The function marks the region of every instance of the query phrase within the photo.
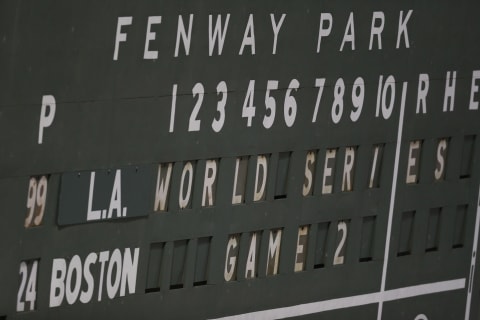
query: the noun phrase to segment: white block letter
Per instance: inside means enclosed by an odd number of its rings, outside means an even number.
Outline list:
[[[180,190],[179,195],[179,205],[181,209],[186,208],[188,204],[190,199],[192,186],[193,178],[193,167],[191,162],[187,162],[184,167],[181,178]],[[186,194],[184,196],[184,191],[183,193],[184,187],[185,177],[187,173],[189,178],[188,182],[188,186]]]
[[[322,189],[322,194],[325,194],[332,193],[333,185],[333,183],[327,184],[326,179],[327,181],[327,177],[331,177],[332,175],[333,166],[329,165],[330,160],[335,159],[336,153],[336,149],[328,149],[326,153],[325,160],[324,171]]]
[[[402,35],[404,36],[405,47],[408,48],[410,47],[409,42],[407,24],[413,11],[414,10],[409,10],[404,20],[403,17],[403,11],[400,11],[399,21],[397,37],[396,49],[398,49],[400,44],[400,40]]]
[[[251,47],[251,54],[255,56],[255,42],[254,27],[253,16],[254,15],[250,14],[249,19],[246,26],[243,39],[239,53],[239,56],[243,54],[244,47],[248,45],[249,46]]]
[[[340,49],[342,52],[346,41],[347,42],[350,42],[352,51],[353,50],[355,50],[355,36],[354,23],[354,19],[353,12],[351,12],[349,16],[349,17],[342,42]]]
[[[267,172],[267,160],[265,156],[261,155],[257,157],[257,160],[256,175],[254,193],[254,201],[258,201],[263,199],[264,197],[266,184]],[[261,170],[263,174],[261,183],[259,186],[259,180],[260,172]]]
[[[373,13],[371,26],[371,30],[369,46],[369,50],[372,50],[374,38],[375,35],[377,37],[378,49],[382,49],[381,33],[382,33],[384,28],[385,16],[383,12],[381,11],[377,11]],[[376,20],[380,20],[380,25],[376,26]]]
[[[127,285],[129,294],[134,294],[136,289],[136,282],[138,265],[139,253],[139,248],[135,248],[134,253],[132,259],[131,249],[126,247],[124,254],[122,271],[120,292],[120,296],[125,296]]]
[[[321,40],[323,36],[324,37],[329,36],[331,32],[333,21],[332,14],[330,13],[321,13],[320,20],[319,30],[319,34],[317,46],[317,53],[321,52],[320,51]],[[324,21],[327,21],[328,23],[326,27],[324,27]]]
[[[118,60],[119,43],[122,42],[126,42],[127,38],[127,37],[126,33],[122,33],[121,30],[122,26],[127,25],[131,25],[132,23],[132,18],[131,16],[129,17],[119,17],[118,20],[117,25],[117,29],[115,41],[115,47],[114,51],[113,60]]]
[[[282,16],[278,24],[276,24],[274,14],[270,14],[273,32],[274,33],[274,37],[272,53],[274,56],[276,53],[277,44],[278,38],[278,34],[286,16],[286,14],[282,14]]]
[[[212,56],[215,44],[218,40],[218,55],[221,55],[222,53],[225,37],[229,22],[230,14],[227,14],[226,20],[222,28],[221,21],[221,15],[217,15],[217,19],[216,21],[214,31],[212,27],[213,22],[212,19],[212,15],[209,15],[209,56]]]
[[[276,275],[278,272],[279,260],[282,230],[278,228],[274,238],[274,231],[272,230],[270,231],[268,251],[267,259],[266,274],[269,275]]]
[[[145,46],[144,55],[144,59],[157,59],[158,57],[158,51],[154,50],[149,50],[149,42],[156,39],[156,33],[151,31],[151,28],[152,24],[160,24],[163,17],[159,16],[150,16],[148,19],[146,35]]]
[[[236,248],[238,244],[235,236],[231,236],[228,242],[227,246],[226,259],[225,264],[224,277],[225,281],[231,281],[233,278],[236,264],[237,256],[235,255],[231,255],[230,252]]]
[[[480,70],[474,70],[472,74],[472,79],[471,92],[470,99],[469,110],[478,110],[479,105],[478,101],[476,101],[474,100],[475,92],[476,94],[479,90],[479,89],[478,85],[475,84],[476,80],[480,79]]]
[[[443,108],[443,112],[449,111],[453,111],[454,107],[455,92],[456,80],[456,71],[453,72],[453,77],[451,72],[449,70],[447,73],[445,87],[444,101]]]
[[[179,52],[180,36],[181,38],[185,49],[185,53],[187,57],[189,54],[191,39],[192,25],[194,15],[190,14],[189,18],[188,35],[185,30],[185,26],[183,22],[183,19],[181,15],[179,15],[178,20],[177,34],[175,50],[174,57],[178,57]]]
[[[345,158],[343,174],[342,185],[342,191],[351,191],[352,189],[352,174],[355,158],[355,149],[351,147],[347,147],[345,153]]]
[[[162,164],[159,164],[158,169],[157,182],[155,195],[155,199],[154,210],[157,211],[165,211],[167,207],[167,197],[169,189],[171,177],[172,167],[172,163],[168,163],[166,175],[162,180],[161,174]]]
[[[203,191],[202,200],[202,206],[214,206],[214,193],[213,186],[215,182],[216,178],[217,170],[217,162],[214,160],[206,160],[205,171]]]
[[[315,153],[313,152],[308,152],[306,159],[305,170],[305,181],[303,187],[302,195],[305,196],[309,195],[311,191],[313,184],[313,173],[312,171],[314,167],[313,166],[315,162]]]
[[[54,96],[50,95],[44,95],[42,98],[42,102],[40,118],[39,125],[38,144],[42,144],[43,140],[43,129],[49,127],[53,122],[55,116],[56,108],[56,102]],[[48,114],[47,112],[48,109]]]
[[[65,259],[58,258],[60,259],[54,259],[52,264],[52,268],[50,290],[50,294],[49,307],[56,307],[61,305],[63,301],[65,293],[65,286],[66,268],[66,263]]]
[[[417,115],[420,111],[420,108],[422,108],[422,113],[426,114],[427,113],[426,106],[426,99],[429,88],[429,75],[427,74],[420,74],[419,77],[418,85],[417,102],[416,111]]]
[[[408,160],[407,173],[406,180],[406,184],[417,183],[417,176],[418,170],[415,170],[412,174],[411,169],[417,166],[418,155],[418,153],[416,157],[413,156],[413,151],[415,150],[419,150],[420,148],[420,141],[418,140],[416,141],[412,141],[410,144]]]

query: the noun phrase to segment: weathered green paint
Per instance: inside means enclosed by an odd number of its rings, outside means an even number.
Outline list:
[[[470,102],[480,100],[474,71],[480,70],[480,29],[475,27],[479,4],[473,1],[440,2],[308,1],[195,1],[27,1],[11,2],[0,0],[0,198],[2,204],[0,230],[0,319],[27,319],[141,318],[196,319],[215,318],[376,293],[381,290],[392,187],[396,185],[385,291],[464,278],[466,284],[459,289],[383,302],[382,319],[414,319],[423,313],[428,319],[464,319],[468,289],[472,288],[471,319],[477,319],[480,295],[479,273],[469,284],[480,178],[480,112]],[[125,249],[139,248],[135,293],[108,299],[104,283],[102,299],[98,301],[100,263],[90,265],[95,287],[90,301],[50,307],[54,259],[70,261],[78,254],[83,264],[88,255],[119,249],[123,258]],[[90,173],[113,175],[119,169],[129,173],[122,180],[122,205],[135,203],[134,218],[86,223]],[[24,228],[30,177],[48,176],[48,193],[42,225]],[[38,263],[35,311],[16,312],[21,263],[37,259]],[[376,319],[379,305],[374,298],[372,303],[303,315],[301,319]],[[218,14],[231,15],[222,55],[209,55],[208,28],[209,14],[215,21]],[[158,164],[174,163],[166,212],[154,212]],[[391,116],[376,112],[379,77],[385,79],[394,76],[395,97]],[[174,57],[179,14],[187,25],[189,14],[194,14],[189,56],[181,45],[179,57]],[[278,275],[266,275],[271,230],[282,230]],[[43,129],[43,143],[38,144],[42,101],[44,95],[53,95],[56,102],[55,120]],[[208,160],[217,160],[214,206],[202,206]],[[228,243],[231,235],[238,235],[237,280],[225,282]],[[243,200],[232,205],[237,158],[248,159]],[[189,161],[193,167],[192,198],[188,208],[180,209],[182,172]],[[264,200],[254,202],[258,156],[265,155],[268,167]],[[294,272],[299,228],[309,225],[304,272]],[[112,200],[113,176],[106,184],[96,181],[94,208],[107,209]],[[352,120],[352,87],[359,76],[365,83],[363,110],[358,120]],[[410,143],[421,139],[418,183],[408,184]],[[225,121],[219,133],[212,128],[213,119],[219,119],[217,85],[223,80],[227,85]],[[160,24],[151,25],[156,35],[149,49],[158,51],[158,59],[144,59],[148,16],[163,16]],[[278,89],[270,92],[277,104],[273,125],[267,130],[262,119],[272,115],[265,107],[268,80],[278,80]],[[198,82],[204,86],[204,98],[198,116],[200,131],[189,131],[189,121],[198,96],[191,91]],[[373,12],[385,13],[381,50],[374,39],[371,51],[369,46]],[[245,280],[252,232],[257,232],[257,278]],[[251,80],[255,80],[254,104],[256,110],[250,126],[241,113]],[[348,147],[355,147],[352,192],[342,189]],[[315,152],[312,193],[302,196],[307,153]],[[332,119],[337,79],[344,80],[343,113],[337,124]],[[383,145],[377,187],[369,188],[374,146]],[[444,178],[435,181],[438,141],[447,138]],[[446,84],[456,71],[454,110],[443,111]],[[332,30],[317,49],[321,13],[332,13]],[[421,73],[429,76],[426,113],[417,110]],[[132,16],[132,24],[121,27],[128,40],[119,44],[118,59],[114,60],[118,18]],[[255,55],[248,45],[239,53],[251,13],[254,21]],[[350,12],[354,13],[355,51],[348,42],[340,52]],[[407,48],[403,36],[396,49],[400,15],[410,11]],[[283,103],[289,95],[296,100],[297,112],[293,125],[286,120]],[[346,242],[339,254],[344,256],[343,264],[334,264],[334,256],[341,241],[340,222],[347,222]],[[272,54],[274,39],[270,14],[278,21],[284,12],[286,16],[277,38],[276,53]],[[315,79],[326,78],[316,121],[312,122],[319,89]],[[331,194],[322,194],[325,169],[331,167],[333,173],[326,183],[333,185]],[[177,86],[174,129],[170,132],[173,85]],[[397,168],[395,162],[399,122],[403,129]],[[406,88],[404,122],[400,121],[402,89]],[[437,228],[431,226],[429,217],[441,207]],[[335,159],[325,163],[327,150],[336,149]],[[300,88],[287,90],[296,78]],[[81,291],[88,290],[83,280]]]

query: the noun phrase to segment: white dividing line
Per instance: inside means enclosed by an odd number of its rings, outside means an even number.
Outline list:
[[[476,256],[478,241],[479,232],[480,216],[480,185],[479,187],[479,195],[477,201],[477,208],[476,215],[475,230],[474,235],[472,252],[471,261],[471,265],[468,286],[468,291],[466,303],[465,320],[469,320],[470,315],[471,303],[471,298],[473,286],[474,274],[475,268]]]
[[[384,255],[384,259],[382,275],[381,282],[380,294],[385,291],[386,279],[388,263],[390,245],[391,239],[391,233],[395,200],[398,175],[398,170],[401,147],[403,127],[405,104],[406,95],[407,87],[408,83],[404,81],[403,86],[401,104],[400,110],[396,149],[395,155],[394,170],[392,182],[389,211],[388,220],[386,239]],[[383,308],[383,301],[380,301],[377,316],[377,320],[381,320]]]
[[[456,290],[465,289],[466,279],[464,278],[406,287],[379,292],[340,298],[310,303],[293,306],[254,312],[218,318],[213,320],[259,320],[282,319],[318,313],[328,311],[348,308],[409,298],[424,295]]]

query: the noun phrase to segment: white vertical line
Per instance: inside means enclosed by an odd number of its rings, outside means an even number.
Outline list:
[[[175,112],[176,108],[177,87],[177,84],[174,84],[172,90],[172,94],[171,113],[169,130],[170,133],[174,131]]]
[[[404,114],[406,95],[407,87],[408,83],[404,81],[403,87],[401,103],[397,136],[396,152],[395,156],[394,169],[392,183],[387,229],[385,248],[384,255],[384,259],[380,291],[380,295],[383,295],[385,291],[386,276],[387,272],[389,252],[391,239],[391,234],[393,215],[395,200],[398,172],[399,161],[403,127]],[[377,316],[377,320],[380,320],[382,316],[383,304],[383,299],[380,299],[379,304]]]
[[[474,276],[476,256],[478,241],[479,232],[480,218],[480,185],[479,188],[479,195],[477,201],[477,206],[476,217],[475,228],[472,251],[471,262],[470,274],[467,289],[468,291],[466,303],[465,320],[468,320],[470,316],[471,302],[472,291]]]

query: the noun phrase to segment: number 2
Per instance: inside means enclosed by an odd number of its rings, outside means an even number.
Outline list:
[[[342,237],[336,249],[334,256],[333,265],[343,264],[344,262],[344,254],[340,255],[344,248],[347,236],[347,225],[344,221],[340,221],[337,226],[338,232],[342,232]]]
[[[193,87],[192,92],[194,99],[197,95],[199,97],[198,98],[190,117],[188,130],[189,132],[194,131],[200,131],[200,128],[201,120],[197,119],[198,114],[203,101],[204,95],[204,88],[202,84],[198,83]]]

